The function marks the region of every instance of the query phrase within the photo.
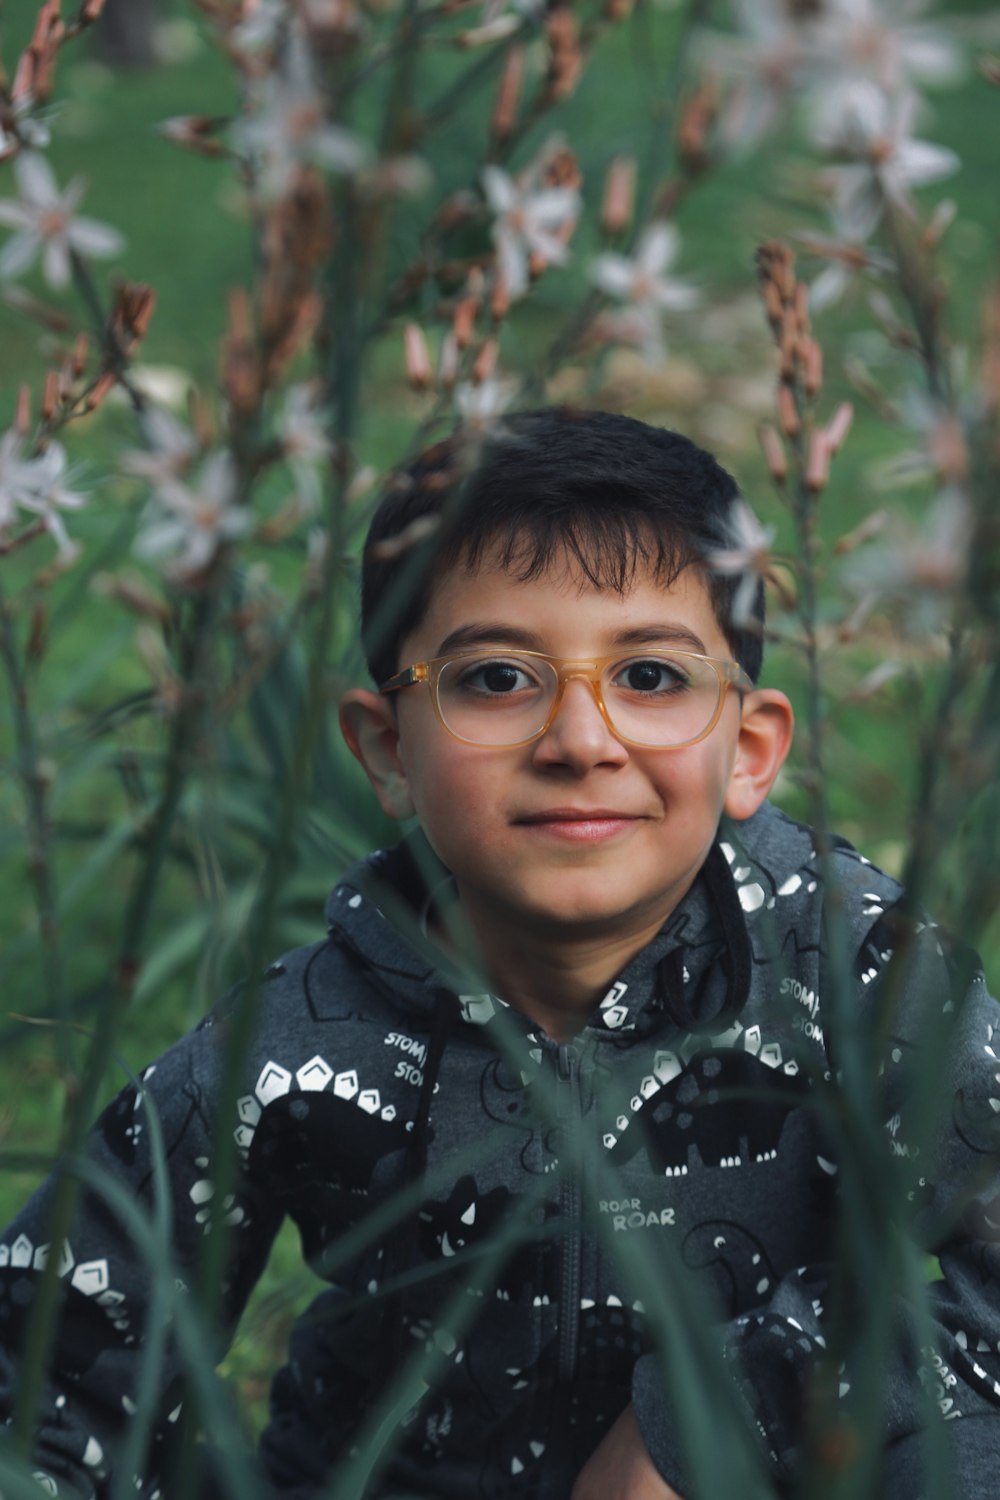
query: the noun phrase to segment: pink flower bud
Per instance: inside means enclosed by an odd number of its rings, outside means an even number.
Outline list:
[[[853,405],[849,402],[843,402],[838,407],[825,431],[825,439],[832,455],[838,452],[845,440],[853,420]]]
[[[780,435],[771,424],[765,423],[759,427],[759,440],[772,480],[779,485],[784,483],[787,477],[787,459]]]
[[[14,425],[18,433],[23,437],[27,435],[30,425],[30,387],[25,383],[19,387],[15,416]]]
[[[628,227],[633,215],[636,172],[636,162],[632,156],[619,155],[612,160],[606,176],[601,214],[602,227],[610,234],[618,234]]]
[[[783,383],[778,387],[777,400],[777,409],[780,428],[786,437],[793,438],[798,435],[800,428],[800,421],[793,391],[788,384]]]
[[[404,349],[407,378],[415,390],[421,391],[426,389],[432,380],[432,372],[426,340],[422,330],[417,323],[409,322],[404,327]]]
[[[820,493],[827,485],[829,478],[830,450],[825,433],[821,430],[816,430],[811,434],[805,477],[806,486],[814,494]]]
[[[804,389],[807,396],[815,397],[822,388],[823,374],[823,357],[821,347],[815,339],[806,336],[801,342],[800,351],[802,360]]]

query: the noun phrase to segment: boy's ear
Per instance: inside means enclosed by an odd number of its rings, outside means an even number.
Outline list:
[[[392,818],[402,820],[414,815],[414,808],[404,767],[399,754],[399,735],[395,711],[387,696],[365,689],[351,689],[341,700],[339,715],[341,731],[348,746],[367,774],[383,811]]]
[[[725,813],[738,822],[750,817],[766,798],[788,754],[794,727],[794,716],[790,701],[784,693],[774,689],[757,689],[745,694],[735,759],[724,803]]]

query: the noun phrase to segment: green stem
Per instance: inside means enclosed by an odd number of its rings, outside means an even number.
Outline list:
[[[104,1002],[97,1007],[97,1021],[79,1086],[69,1099],[63,1127],[60,1151],[74,1150],[90,1126],[115,1035],[134,988],[141,951],[189,769],[189,751],[199,727],[206,694],[199,686],[204,670],[203,660],[213,632],[218,589],[210,587],[202,598],[184,657],[188,693],[175,719],[164,782],[146,858],[127,907],[117,971],[108,984]],[[15,1444],[24,1455],[30,1451],[38,1407],[51,1351],[61,1290],[59,1271],[60,1255],[55,1249],[37,1283],[21,1365],[13,1421]],[[80,1179],[64,1173],[57,1182],[48,1226],[49,1242],[59,1248],[69,1236],[80,1192]],[[220,557],[217,570],[225,565]]]
[[[28,864],[38,921],[40,952],[47,1008],[56,1022],[56,1047],[60,1073],[69,1084],[75,1071],[63,970],[58,913],[58,892],[52,852],[51,825],[48,810],[48,778],[44,774],[29,700],[27,675],[22,666],[15,633],[13,609],[0,586],[0,653],[9,688],[13,714],[17,771],[23,790],[28,832]]]

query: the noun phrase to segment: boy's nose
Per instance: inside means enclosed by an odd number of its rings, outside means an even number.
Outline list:
[[[593,686],[584,677],[566,680],[555,716],[547,731],[536,743],[534,757],[536,764],[546,766],[563,764],[578,772],[602,763],[620,765],[628,760],[628,749],[610,730],[603,717]]]

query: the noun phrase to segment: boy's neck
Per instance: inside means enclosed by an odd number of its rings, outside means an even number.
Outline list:
[[[555,1042],[569,1042],[583,1027],[624,966],[651,940],[662,924],[662,918],[613,937],[588,935],[580,938],[554,938],[551,933],[534,933],[520,925],[512,932],[494,918],[487,924],[476,921],[475,912],[467,912],[484,965],[495,993],[537,1025]]]

